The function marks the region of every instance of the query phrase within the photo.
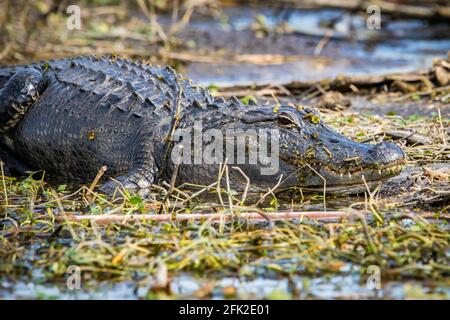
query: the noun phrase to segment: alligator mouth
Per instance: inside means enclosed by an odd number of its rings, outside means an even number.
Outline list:
[[[388,177],[396,174],[402,170],[406,163],[406,161],[402,159],[385,165],[375,165],[363,168],[353,168],[343,169],[337,170],[333,168],[326,166],[322,168],[330,175],[343,180],[347,174],[349,180],[362,179],[363,175],[366,179],[369,177],[374,176],[376,180],[387,176]],[[373,178],[369,180],[374,180]]]
[[[313,191],[321,191],[326,190],[326,192],[335,193],[354,193],[366,191],[367,187],[371,187],[400,173],[406,164],[406,159],[400,159],[400,160],[384,165],[375,165],[370,167],[360,168],[351,168],[344,170],[343,169],[337,170],[328,166],[321,167],[320,169],[316,170],[316,174],[320,175],[327,182],[320,186],[307,186],[301,189]]]

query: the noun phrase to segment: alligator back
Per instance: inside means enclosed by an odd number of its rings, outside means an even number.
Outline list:
[[[45,168],[47,172],[58,176],[84,179],[93,177],[102,165],[107,165],[109,175],[116,175],[130,170],[132,166],[140,162],[135,159],[142,149],[149,148],[149,136],[161,140],[170,130],[176,112],[182,112],[191,105],[201,109],[213,101],[207,90],[196,86],[169,67],[151,66],[117,58],[78,57],[64,60],[39,63],[31,66],[44,72],[47,83],[47,87],[41,96],[26,114],[13,133],[14,147],[16,153],[24,160],[31,159],[34,168]]]

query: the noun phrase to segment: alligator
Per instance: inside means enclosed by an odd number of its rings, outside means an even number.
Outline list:
[[[172,138],[176,130],[193,128],[200,120],[202,133],[211,128],[223,134],[229,130],[267,130],[277,138],[279,163],[277,170],[270,174],[261,174],[262,161],[238,163],[227,174],[232,189],[241,190],[247,187],[248,179],[255,190],[266,190],[278,183],[279,188],[300,188],[306,191],[319,191],[351,193],[361,192],[372,185],[398,174],[405,165],[405,153],[396,144],[385,142],[374,144],[356,142],[340,134],[323,122],[318,111],[309,107],[290,105],[270,106],[252,101],[245,103],[236,98],[214,97],[207,89],[194,83],[168,66],[158,66],[110,55],[112,56],[81,56],[0,68],[0,156],[4,173],[17,174],[29,170],[42,170],[49,176],[72,180],[92,181],[105,165],[107,169],[100,182],[100,192],[110,193],[118,187],[135,190],[148,189],[151,185],[175,179],[177,184],[206,185],[215,182],[225,166],[217,163],[189,163],[173,161],[172,155],[176,144]],[[260,140],[245,140],[245,153]],[[200,149],[207,147],[211,141],[201,140]]]

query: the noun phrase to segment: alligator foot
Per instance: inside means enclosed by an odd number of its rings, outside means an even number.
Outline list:
[[[34,103],[38,98],[40,94],[44,91],[46,83],[42,75],[39,71],[32,69],[24,69],[15,73],[0,89],[0,132],[6,132],[13,128],[20,120],[27,111]]]
[[[3,168],[3,172],[5,176],[20,176],[25,175],[27,171],[30,171],[30,168],[23,163],[21,161],[14,158],[9,150],[5,147],[1,145],[0,146],[0,161],[2,164]],[[1,175],[1,170],[0,173]]]
[[[2,160],[0,158],[0,166],[1,172],[0,170],[0,175],[2,178],[6,176],[11,176],[11,174],[8,168]]]
[[[118,190],[123,190],[136,191],[149,188],[152,184],[153,178],[148,175],[142,174],[139,172],[130,172],[107,181],[98,188],[98,191],[104,194],[110,195],[114,194]]]

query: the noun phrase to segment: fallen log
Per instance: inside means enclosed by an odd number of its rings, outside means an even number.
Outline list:
[[[388,130],[384,132],[384,133],[389,136],[394,138],[401,139],[406,139],[408,143],[415,145],[428,145],[432,144],[432,140],[428,137],[423,136],[407,130]]]

